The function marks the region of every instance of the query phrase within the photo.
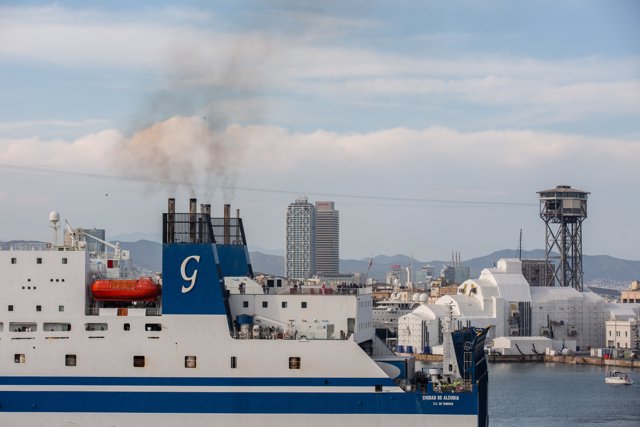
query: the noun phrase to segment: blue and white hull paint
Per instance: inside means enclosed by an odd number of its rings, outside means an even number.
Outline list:
[[[74,240],[42,250],[0,251],[0,405],[0,425],[33,426],[269,426],[302,426],[363,427],[396,425],[417,426],[484,426],[488,424],[486,363],[482,351],[485,331],[469,329],[444,336],[451,341],[452,357],[441,378],[391,379],[365,349],[372,336],[370,290],[362,289],[342,295],[262,288],[255,282],[240,218],[211,219],[209,212],[181,214],[172,211],[163,216],[163,253],[162,296],[153,302],[104,304],[93,299],[89,290],[93,279],[119,276],[114,270],[129,257],[117,252],[103,261]],[[254,319],[253,329],[247,329],[242,317]]]

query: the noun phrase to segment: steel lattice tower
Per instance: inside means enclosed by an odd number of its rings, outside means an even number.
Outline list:
[[[558,261],[550,281],[546,286],[554,286],[554,281],[560,286],[569,286],[579,291],[583,291],[582,244],[582,223],[587,217],[587,197],[591,193],[571,188],[565,185],[561,185],[553,189],[538,192],[540,200],[540,215],[546,226],[546,241],[545,262],[549,266],[554,260]],[[558,255],[552,254],[555,250]]]

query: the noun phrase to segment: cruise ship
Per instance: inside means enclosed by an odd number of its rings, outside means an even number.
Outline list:
[[[83,229],[62,226],[58,212],[50,213],[51,242],[38,248],[9,248],[0,252],[0,426],[209,426],[282,427],[331,426],[335,427],[414,426],[487,426],[487,370],[483,347],[487,329],[469,328],[443,332],[444,361],[442,367],[416,370],[412,357],[397,356],[376,339],[372,318],[372,295],[369,288],[340,289],[291,286],[281,279],[254,278],[240,213],[233,217],[227,204],[222,218],[212,218],[210,205],[200,205],[192,198],[186,213],[176,212],[174,199],[169,199],[167,212],[162,215],[163,254],[161,275],[137,278],[128,252]]]

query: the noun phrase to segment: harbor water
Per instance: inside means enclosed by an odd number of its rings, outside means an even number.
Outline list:
[[[501,426],[599,426],[636,427],[640,426],[640,371],[635,370],[628,371],[635,383],[629,386],[619,385],[608,385],[604,383],[605,367],[554,363],[494,363],[489,365],[490,374],[489,385],[489,401],[490,427]]]

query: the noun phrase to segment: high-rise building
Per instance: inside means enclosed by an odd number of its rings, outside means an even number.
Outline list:
[[[316,271],[318,275],[334,275],[339,273],[339,211],[335,210],[334,202],[330,201],[319,201],[315,203],[316,213],[316,223],[317,243],[316,248],[317,252],[316,263]]]
[[[307,279],[314,275],[316,271],[316,210],[313,204],[309,203],[307,197],[303,196],[299,196],[294,203],[290,204],[287,209],[286,222],[285,273],[286,277],[292,279]]]

